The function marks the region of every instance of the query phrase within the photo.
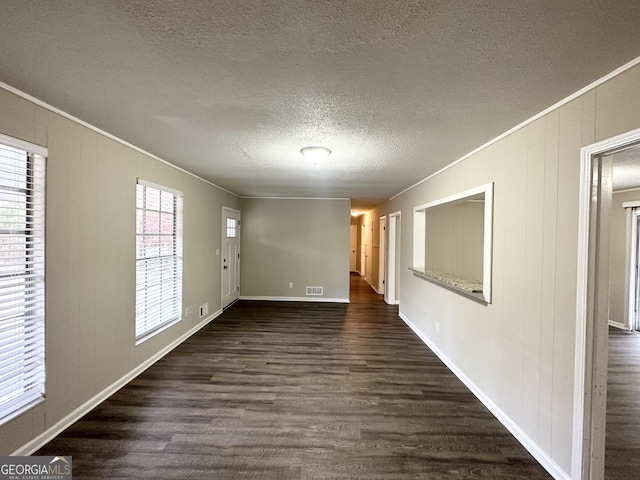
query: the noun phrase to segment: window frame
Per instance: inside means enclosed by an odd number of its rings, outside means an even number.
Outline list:
[[[0,289],[4,295],[0,297],[4,302],[0,304],[0,350],[0,359],[5,375],[0,377],[0,391],[10,390],[0,401],[0,426],[5,424],[18,416],[44,402],[46,393],[45,331],[45,220],[46,170],[47,148],[0,134],[0,148],[9,154],[9,150],[19,150],[24,156],[24,170],[14,175],[24,174],[24,186],[3,185],[0,189],[0,193],[24,195],[24,201],[9,209],[21,211],[18,223],[24,223],[24,229],[7,228],[0,222],[0,236],[24,237],[20,267],[0,275],[0,287],[3,280],[10,279],[12,285]],[[11,183],[9,170],[17,166],[17,158],[12,164],[6,163],[0,157],[0,175],[8,172],[7,183]],[[15,258],[15,245],[21,245],[13,242],[5,259]],[[15,283],[16,279],[22,279],[24,286],[19,286],[21,282]],[[2,265],[14,267],[18,265],[9,263]]]
[[[183,260],[183,192],[138,178],[136,185],[136,292],[134,334],[135,344],[138,345],[151,338],[182,320],[182,283]],[[173,215],[173,224],[171,238],[171,254],[163,253],[162,238],[169,236],[161,232],[162,215]],[[149,189],[157,190],[160,203],[155,210],[147,205]],[[150,216],[146,213],[157,214],[157,230],[151,232],[146,230]],[[164,211],[162,200],[167,194],[171,196],[173,212]],[[143,246],[139,240],[157,236],[158,246]],[[170,288],[166,287],[167,277],[164,276],[167,271],[172,271]],[[148,254],[156,248],[158,254]],[[142,221],[137,217],[142,212]],[[153,298],[161,298],[155,302]],[[165,296],[170,291],[169,298]],[[149,310],[156,309],[155,313]]]
[[[492,304],[492,272],[493,230],[493,202],[494,182],[486,184],[436,200],[413,208],[413,254],[411,271],[417,276],[487,304]],[[482,287],[480,293],[470,289],[467,285],[457,283],[459,278],[453,282],[447,278],[451,272],[444,272],[446,277],[435,276],[428,271],[426,263],[426,250],[428,241],[427,220],[429,209],[449,204],[453,204],[470,199],[479,195],[483,195],[484,208],[483,227],[482,232],[483,240],[482,259]],[[454,242],[450,242],[453,248]]]

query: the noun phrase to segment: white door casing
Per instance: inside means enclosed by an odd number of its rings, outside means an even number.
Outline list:
[[[386,249],[386,216],[379,217],[379,257],[378,280],[378,293],[384,295],[386,287],[385,277]]]
[[[387,260],[386,286],[384,299],[387,304],[398,304],[398,290],[397,288],[399,272],[400,254],[399,242],[400,234],[400,212],[396,212],[388,215],[388,238],[387,247],[388,251]]]
[[[638,303],[639,297],[638,293],[640,289],[640,271],[639,267],[640,259],[640,202],[626,202],[622,204],[626,210],[627,228],[626,257],[625,266],[626,270],[625,275],[625,328],[629,330],[638,330],[640,326],[639,321]]]
[[[608,322],[597,321],[601,318],[607,318],[604,308],[608,307],[608,263],[605,259],[608,252],[608,235],[601,235],[609,226],[600,224],[607,219],[601,215],[601,210],[612,200],[602,193],[609,187],[608,172],[600,173],[600,162],[597,157],[640,141],[640,129],[582,148],[581,155],[577,286],[574,397],[573,449],[571,479],[576,480],[589,480],[603,477],[606,415],[607,354]]]
[[[234,302],[238,300],[240,289],[240,232],[241,224],[239,211],[226,207],[222,207],[222,257],[221,261],[222,309],[226,308]]]
[[[365,224],[361,224],[361,259],[360,272],[361,276],[365,276],[366,261],[367,255],[366,232],[365,228]]]

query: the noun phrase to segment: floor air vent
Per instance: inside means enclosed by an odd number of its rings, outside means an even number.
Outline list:
[[[323,287],[319,286],[307,286],[306,289],[306,295],[314,295],[319,296],[323,295]]]

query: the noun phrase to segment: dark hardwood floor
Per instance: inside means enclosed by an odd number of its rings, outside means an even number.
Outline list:
[[[627,332],[610,326],[609,335],[608,382],[607,403],[606,449],[605,458],[605,480],[637,480],[640,476],[640,334],[636,332]]]
[[[38,455],[73,455],[74,479],[363,479],[372,480],[417,479],[551,479],[549,475],[398,317],[397,307],[386,305],[359,276],[351,276],[351,304],[241,301],[37,452]]]

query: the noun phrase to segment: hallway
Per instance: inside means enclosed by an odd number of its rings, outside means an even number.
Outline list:
[[[351,275],[351,304],[292,302],[240,301],[35,454],[39,455],[72,455],[75,479],[355,479],[372,480],[417,479],[547,479],[551,478],[509,433],[398,317],[398,307],[386,305],[360,276]]]

